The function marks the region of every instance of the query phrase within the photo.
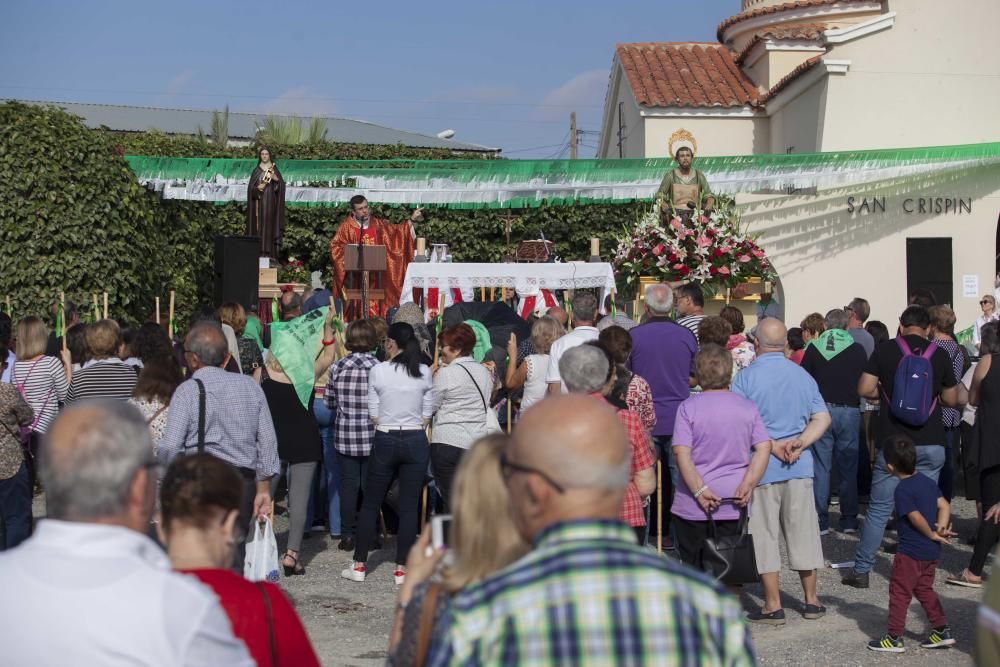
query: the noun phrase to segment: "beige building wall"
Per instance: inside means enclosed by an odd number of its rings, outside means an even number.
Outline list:
[[[790,72],[810,58],[821,55],[821,52],[814,51],[771,50],[767,52],[762,56],[750,67],[745,70],[752,81],[764,92],[768,91]]]
[[[682,128],[691,131],[698,143],[698,152],[699,156],[744,155],[766,151],[768,145],[768,128],[767,119],[761,116],[745,117],[652,117],[646,116],[645,121],[645,154],[638,157],[669,157],[669,138],[677,130]]]
[[[829,90],[819,151],[930,146],[1000,141],[1000,49],[996,48],[996,30],[1000,23],[1000,3],[996,0],[963,0],[959,3],[936,0],[888,0],[889,10],[897,13],[894,27],[831,48],[826,58],[851,61],[847,75],[829,77]],[[804,115],[801,122],[809,122],[812,118]]]
[[[779,272],[785,321],[794,326],[808,313],[842,306],[856,295],[870,300],[873,318],[884,321],[892,333],[899,315],[906,305],[907,293],[906,238],[952,237],[952,302],[958,318],[957,331],[969,327],[980,313],[978,297],[993,290],[998,215],[1000,211],[1000,166],[933,175],[867,186],[836,189],[805,197],[740,195],[737,200],[752,233],[761,234],[760,241]],[[904,199],[921,197],[972,197],[972,214],[905,214],[902,209]],[[863,214],[848,212],[847,197],[885,197],[886,211]],[[976,276],[979,285],[976,296],[963,296],[963,277],[967,274]]]
[[[784,107],[771,113],[769,120],[770,141],[768,149],[761,152],[772,153],[806,153],[820,151],[827,101],[827,87],[826,78],[822,78],[806,90],[789,101]],[[790,88],[786,93],[790,94],[794,92]]]
[[[597,157],[610,158],[619,158],[618,141],[619,118],[618,113],[620,103],[622,108],[622,121],[624,126],[621,158],[645,158],[645,125],[635,101],[635,97],[627,78],[621,70],[620,64],[615,63],[616,71],[612,78],[617,77],[618,83],[613,106],[609,126],[603,128],[602,139],[607,138],[607,144],[603,151],[599,151]]]

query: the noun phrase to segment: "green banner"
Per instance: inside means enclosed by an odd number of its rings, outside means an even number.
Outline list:
[[[322,346],[322,339],[328,306],[324,306],[286,322],[274,322],[270,323],[271,339],[270,354],[274,355],[282,367],[283,371],[292,383],[303,406],[310,408],[315,382],[315,361]]]

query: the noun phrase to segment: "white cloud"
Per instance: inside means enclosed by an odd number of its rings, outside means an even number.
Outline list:
[[[194,77],[194,70],[187,69],[174,76],[167,84],[165,90],[165,97],[170,98],[176,96],[184,90]]]
[[[562,120],[568,117],[570,111],[577,110],[576,107],[593,107],[603,103],[608,83],[608,70],[604,69],[584,71],[548,93],[532,113],[532,120]]]
[[[302,116],[332,116],[337,114],[337,106],[332,100],[324,98],[307,86],[298,86],[286,90],[276,97],[267,101],[262,105],[260,110],[265,113],[288,114]]]

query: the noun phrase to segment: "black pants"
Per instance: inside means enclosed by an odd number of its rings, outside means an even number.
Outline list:
[[[991,551],[1000,539],[1000,527],[994,521],[985,520],[980,521],[972,558],[968,569],[974,576],[981,576],[984,566]],[[980,472],[980,486],[982,505],[984,513],[995,504],[1000,501],[1000,466],[994,466]]]
[[[705,541],[709,536],[709,521],[695,521],[673,516],[672,521],[677,540],[676,545],[678,555],[682,562],[695,568],[704,571],[702,550]],[[727,537],[739,535],[739,520],[715,520],[715,537]]]
[[[243,483],[242,495],[237,523],[240,529],[246,531],[245,539],[237,541],[236,552],[234,556],[234,569],[242,575],[244,567],[246,547],[246,540],[251,538],[255,531],[251,529],[250,523],[253,517],[253,506],[256,493],[256,472],[246,468],[237,468]]]
[[[357,521],[360,504],[359,492],[364,492],[367,469],[370,456],[356,456],[344,454],[336,451],[340,503],[341,523],[341,534],[344,539],[354,537],[357,532]]]
[[[431,443],[431,460],[435,484],[442,499],[443,513],[450,513],[450,504],[452,484],[458,466],[463,456],[467,450],[447,444],[437,443]]]
[[[424,483],[429,456],[429,447],[425,431],[418,429],[395,431],[388,433],[376,431],[373,448],[369,460],[366,481],[366,490],[359,519],[354,560],[358,562],[366,562],[370,545],[375,541],[378,510],[386,496],[394,476],[399,475],[399,525],[397,537],[396,563],[405,564],[409,551],[416,539],[421,490]]]

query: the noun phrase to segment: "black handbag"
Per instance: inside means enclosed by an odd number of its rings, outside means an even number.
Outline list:
[[[708,536],[705,540],[702,549],[702,561],[704,570],[721,582],[728,585],[739,585],[759,582],[760,578],[756,562],[753,536],[748,533],[748,507],[740,507],[739,534],[734,536],[716,536],[714,519],[709,514],[708,521]],[[736,498],[724,498],[721,502],[735,502]]]

